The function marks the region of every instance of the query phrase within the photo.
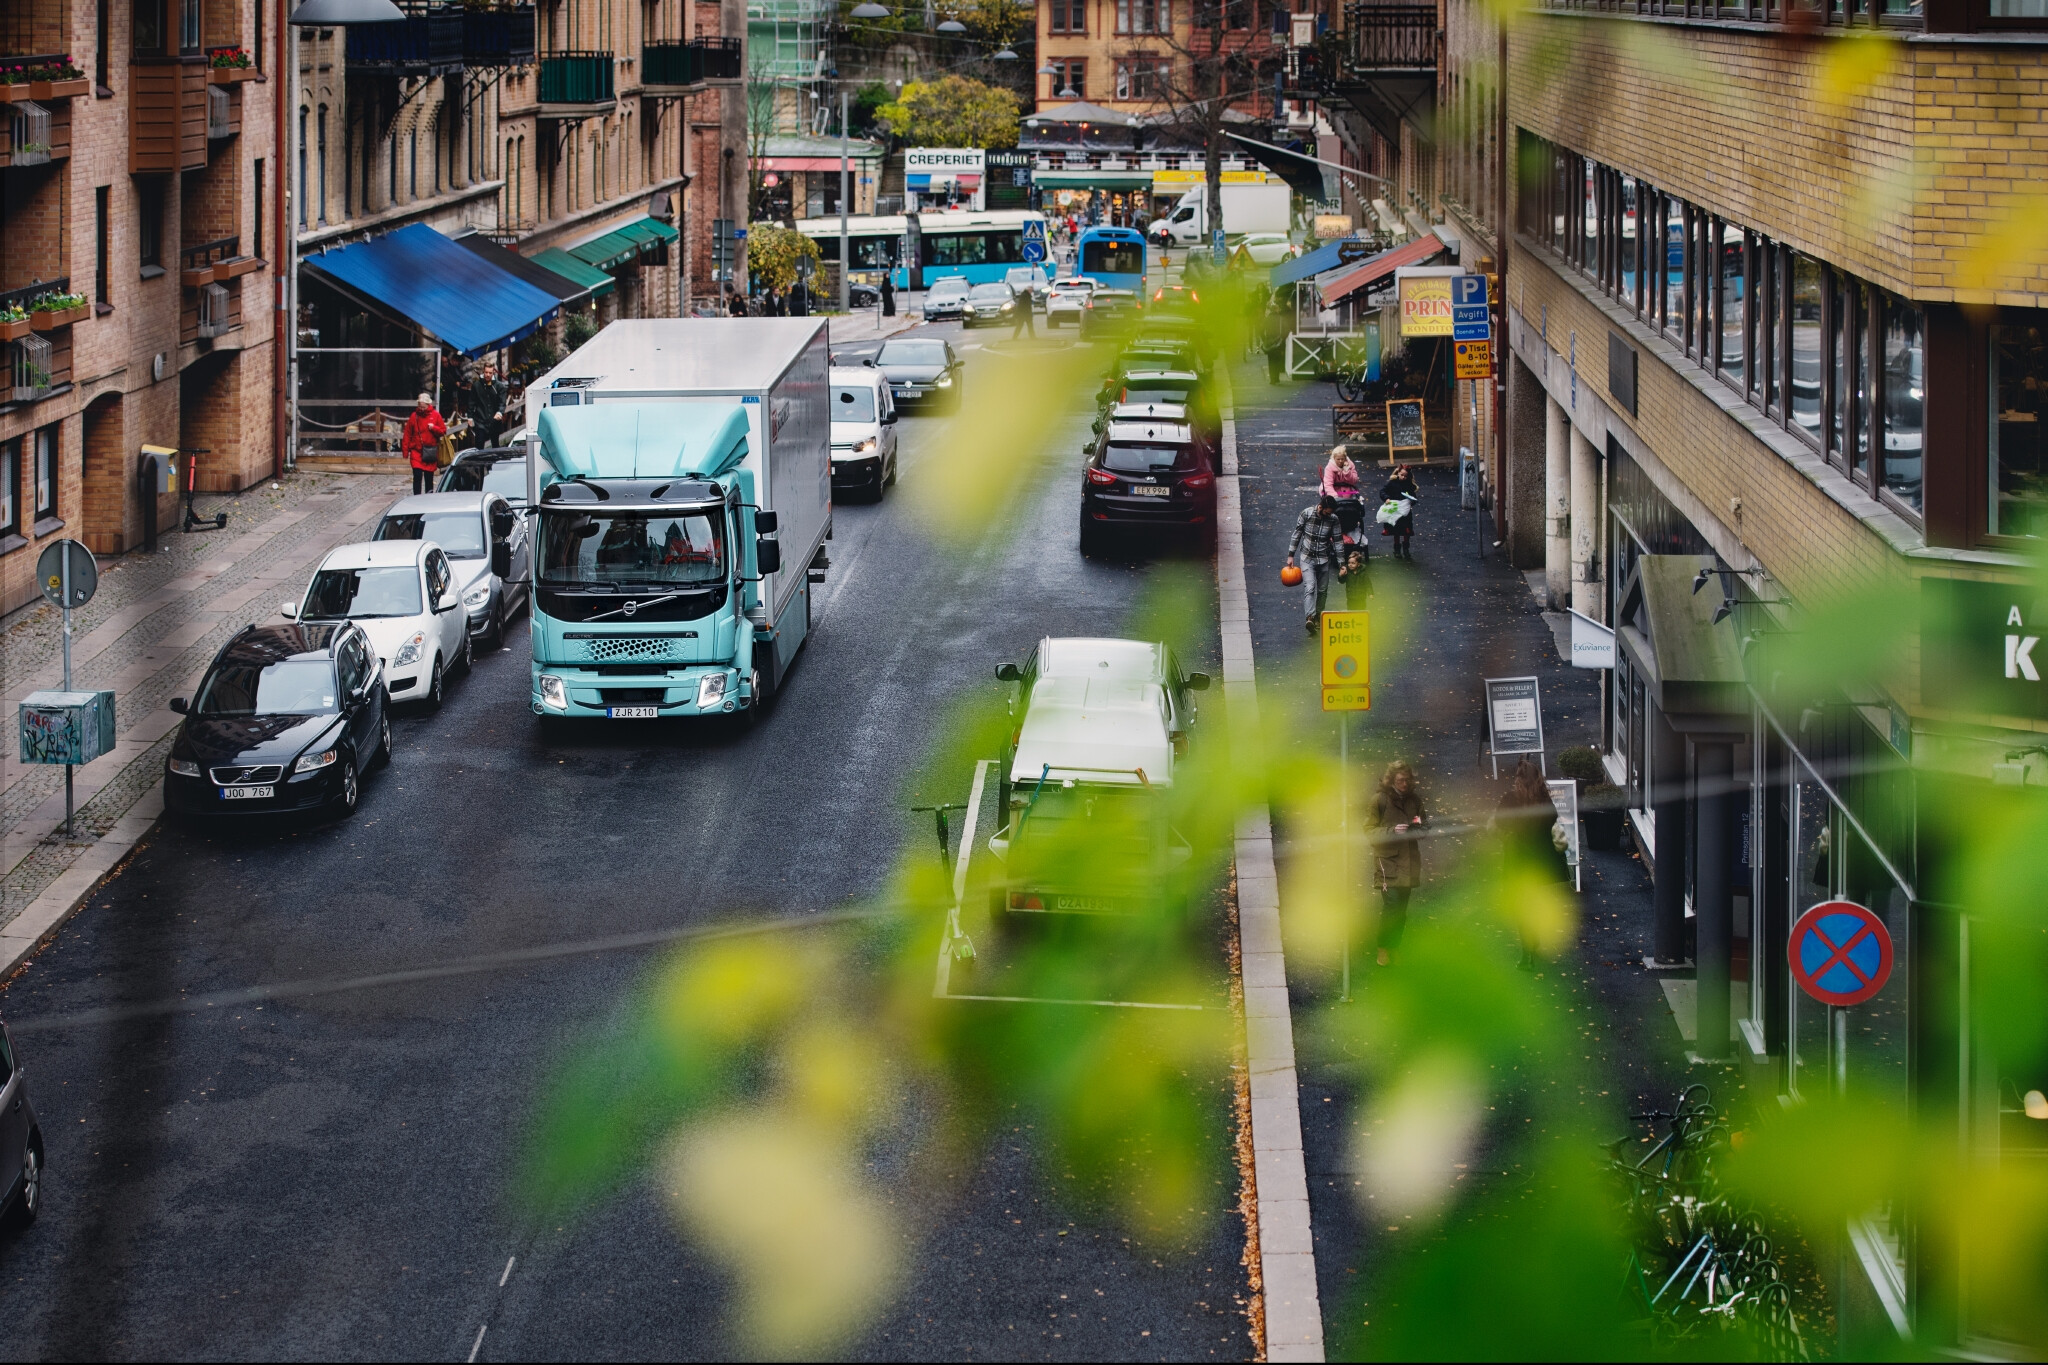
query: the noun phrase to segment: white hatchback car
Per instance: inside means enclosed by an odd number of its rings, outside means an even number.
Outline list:
[[[1240,243],[1246,250],[1252,262],[1258,266],[1267,267],[1274,266],[1296,254],[1291,238],[1285,233],[1251,233],[1242,238]]]
[[[352,620],[364,631],[383,663],[389,697],[395,703],[418,701],[437,709],[445,698],[445,678],[451,669],[467,673],[471,663],[471,638],[457,580],[446,553],[435,542],[423,540],[389,540],[346,545],[333,550],[319,563],[301,603],[282,603],[282,615],[308,623]]]
[[[1081,276],[1056,280],[1050,287],[1044,306],[1048,328],[1060,325],[1063,319],[1079,322],[1082,313],[1098,285],[1092,278]]]
[[[830,440],[832,494],[867,494],[879,502],[885,487],[894,483],[897,475],[897,414],[886,377],[877,368],[833,366],[828,373],[832,396]]]

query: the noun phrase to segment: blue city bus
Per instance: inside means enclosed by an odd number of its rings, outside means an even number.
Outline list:
[[[1078,237],[1074,274],[1094,278],[1101,286],[1142,292],[1145,285],[1146,259],[1146,243],[1143,235],[1134,229],[1110,226],[1092,226],[1083,230]]]
[[[939,279],[956,275],[974,284],[1004,281],[1009,271],[1024,265],[1023,236],[1026,220],[1045,221],[1040,213],[1018,210],[981,212],[929,211],[919,214],[915,236],[922,279],[913,286],[905,255],[911,227],[906,216],[850,216],[846,221],[851,280],[878,285],[886,270],[899,290],[927,286]],[[816,241],[826,262],[837,261],[840,221],[835,215],[797,220],[798,231]],[[1051,261],[1043,262],[1050,273]]]

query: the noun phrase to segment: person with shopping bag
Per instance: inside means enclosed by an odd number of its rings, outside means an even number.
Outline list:
[[[1404,759],[1389,764],[1367,810],[1366,831],[1375,855],[1375,881],[1382,897],[1377,946],[1378,965],[1390,965],[1404,935],[1410,898],[1421,882],[1422,866],[1420,842],[1427,815],[1412,766]]]
[[[422,392],[418,396],[416,409],[408,416],[401,437],[401,453],[407,457],[413,472],[412,492],[416,494],[434,492],[436,476],[441,463],[441,444],[448,436],[447,426],[428,393]]]

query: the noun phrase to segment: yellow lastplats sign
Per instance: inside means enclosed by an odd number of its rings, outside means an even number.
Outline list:
[[[1322,710],[1341,711],[1370,709],[1371,701],[1369,655],[1369,613],[1364,611],[1330,611],[1322,613],[1321,646]]]
[[[1454,332],[1450,277],[1424,277],[1402,277],[1398,283],[1401,335],[1405,337],[1453,336]]]

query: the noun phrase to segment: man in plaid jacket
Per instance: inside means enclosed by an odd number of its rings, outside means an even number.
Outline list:
[[[1340,556],[1341,524],[1337,515],[1337,499],[1326,495],[1316,504],[1301,510],[1290,543],[1287,563],[1293,565],[1299,560],[1303,575],[1305,629],[1312,634],[1317,630],[1330,584],[1336,580]]]

